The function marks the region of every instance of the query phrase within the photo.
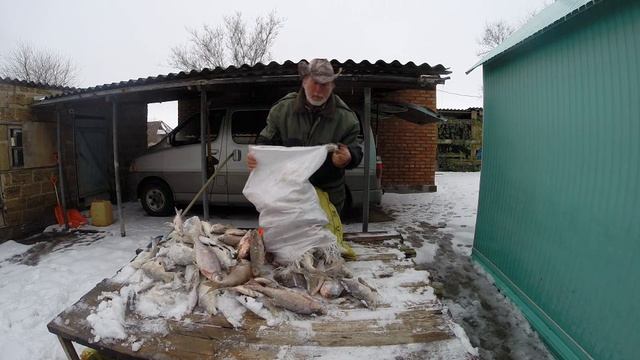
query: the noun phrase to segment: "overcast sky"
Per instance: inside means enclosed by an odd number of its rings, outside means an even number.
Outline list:
[[[343,61],[378,60],[438,64],[442,64],[453,72],[444,86],[438,85],[437,108],[463,108],[482,105],[482,68],[467,75],[463,73],[477,61],[478,40],[486,22],[502,19],[516,24],[530,13],[543,7],[546,0],[485,0],[445,1],[419,0],[365,1],[361,0],[285,1],[262,0],[258,1],[180,1],[150,0],[70,1],[0,0],[0,56],[4,55],[20,41],[31,43],[36,47],[54,50],[73,59],[80,68],[78,86],[84,87],[174,72],[167,62],[172,47],[186,42],[189,36],[184,27],[198,27],[204,24],[219,25],[225,17],[239,10],[250,23],[257,16],[265,15],[273,10],[286,20],[272,50],[273,60],[280,62],[321,57]],[[176,105],[150,107],[150,118],[160,118],[172,123]]]

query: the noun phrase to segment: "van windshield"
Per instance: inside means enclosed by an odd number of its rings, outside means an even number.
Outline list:
[[[201,133],[200,120],[200,114],[196,114],[192,116],[182,124],[180,124],[174,133],[172,139],[172,145],[177,146],[198,143],[201,141],[200,137]],[[211,110],[208,119],[209,120],[208,141],[214,141],[217,139],[220,128],[225,115],[225,110]]]

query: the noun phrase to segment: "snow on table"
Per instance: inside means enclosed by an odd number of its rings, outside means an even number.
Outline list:
[[[321,316],[291,315],[288,320],[274,326],[267,326],[265,321],[248,311],[244,313],[241,328],[235,328],[224,317],[195,313],[180,319],[141,318],[135,313],[128,314],[125,323],[127,337],[122,340],[97,339],[93,335],[87,318],[100,303],[101,293],[118,291],[124,285],[112,279],[105,279],[72,306],[64,311],[48,324],[48,330],[64,339],[99,349],[106,354],[124,358],[156,359],[160,352],[163,359],[231,358],[236,359],[292,359],[318,357],[330,359],[362,358],[368,356],[380,359],[413,356],[440,359],[475,359],[476,351],[469,344],[464,332],[452,321],[447,311],[433,294],[433,290],[429,285],[428,272],[417,269],[398,236],[383,242],[355,236],[353,246],[359,260],[347,263],[355,275],[379,290],[380,303],[376,309],[368,309],[357,301],[340,298],[327,301],[328,314]]]

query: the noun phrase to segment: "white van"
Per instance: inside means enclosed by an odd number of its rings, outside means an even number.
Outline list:
[[[130,194],[135,194],[148,214],[154,216],[166,216],[172,214],[176,203],[189,203],[200,189],[202,185],[201,163],[200,116],[196,114],[182,123],[157,144],[149,148],[146,153],[135,159],[131,164],[128,180]],[[241,194],[249,174],[246,159],[249,145],[255,143],[258,134],[265,126],[269,108],[228,107],[230,108],[209,110],[209,144],[208,153],[221,162],[236,150],[236,155],[220,170],[208,192],[209,204],[244,206],[252,204]],[[364,182],[364,159],[359,167],[346,171],[347,198],[345,208],[362,206]],[[375,145],[372,140],[370,152],[370,203],[380,203],[382,194],[380,179],[381,163],[376,156]],[[212,175],[212,166],[208,173]]]

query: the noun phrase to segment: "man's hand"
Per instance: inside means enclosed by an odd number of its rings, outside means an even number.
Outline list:
[[[350,163],[351,159],[351,155],[349,150],[347,146],[343,144],[339,144],[338,149],[332,153],[332,162],[336,167],[340,168],[344,168]]]
[[[252,171],[257,165],[257,160],[256,160],[253,152],[249,152],[247,155],[247,165],[250,171]]]

